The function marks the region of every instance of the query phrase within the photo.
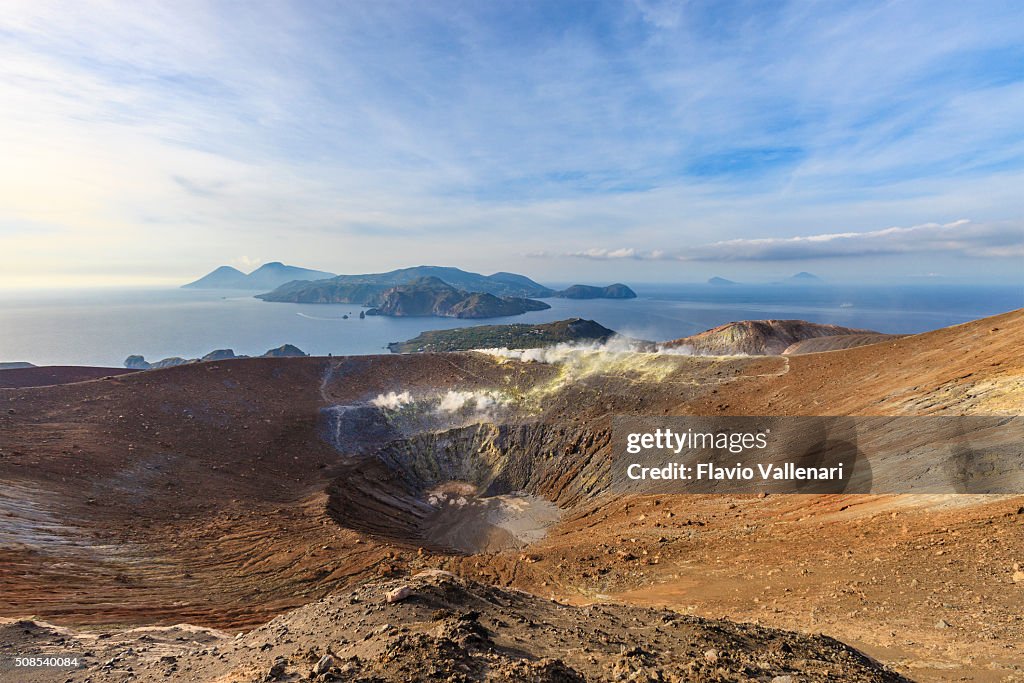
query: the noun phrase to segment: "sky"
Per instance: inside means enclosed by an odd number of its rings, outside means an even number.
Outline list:
[[[747,281],[770,280],[802,270],[840,281],[941,281],[1024,282],[1024,19],[1019,2],[838,2],[479,1],[56,2],[6,0],[0,26],[0,288],[181,284],[225,263],[248,271],[269,260],[340,273],[374,272],[419,264],[453,265],[481,272],[516,271],[543,281],[697,282],[714,275]]]

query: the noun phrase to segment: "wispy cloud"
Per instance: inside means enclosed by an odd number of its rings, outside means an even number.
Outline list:
[[[864,232],[828,233],[779,238],[735,239],[678,248],[643,251],[632,248],[603,249],[595,248],[561,254],[562,256],[597,260],[629,259],[651,261],[793,261],[907,254],[948,253],[964,257],[983,258],[1021,258],[1024,254],[1024,224],[1017,222],[978,224],[965,219],[946,224],[929,223],[910,227],[896,227]],[[530,255],[548,257],[556,256],[548,251]]]
[[[607,249],[597,248],[592,248],[583,251],[570,253],[569,256],[599,260],[625,259],[642,258],[643,256],[636,250],[632,248]]]
[[[29,278],[40,272],[71,272],[84,258],[103,268],[112,249],[141,269],[168,277],[194,276],[245,251],[332,271],[384,268],[428,259],[494,270],[512,268],[508,254],[541,250],[565,255],[583,244],[631,244],[631,255],[616,247],[579,256],[628,264],[666,244],[738,241],[752,254],[812,249],[787,239],[832,225],[870,233],[872,226],[952,220],[966,214],[987,225],[1024,216],[1024,127],[1024,25],[1013,3],[976,8],[967,3],[914,1],[838,4],[714,2],[503,3],[386,1],[370,3],[250,2],[243,13],[235,4],[191,1],[118,3],[11,0],[0,17],[0,134],[1,274]],[[1014,245],[992,245],[991,255],[1013,253]],[[561,276],[565,264],[552,265],[540,275]],[[853,245],[853,238],[836,238],[828,246]],[[484,234],[489,248],[474,248]]]

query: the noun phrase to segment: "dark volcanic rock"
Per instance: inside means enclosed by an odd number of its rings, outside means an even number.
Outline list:
[[[427,276],[407,285],[401,285],[387,290],[382,297],[380,305],[368,311],[367,315],[382,315],[398,317],[430,316],[464,318],[484,318],[517,315],[528,311],[545,310],[551,306],[539,301],[514,297],[498,297],[488,293],[468,292],[457,289],[437,278]]]

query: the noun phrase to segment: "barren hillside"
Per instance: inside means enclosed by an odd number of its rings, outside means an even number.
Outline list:
[[[598,602],[659,606],[702,617],[723,618],[835,637],[920,680],[1011,680],[1020,674],[1024,636],[1024,576],[1013,565],[1024,560],[1024,497],[909,496],[615,497],[606,494],[610,416],[624,414],[1020,414],[1024,401],[1024,313],[1018,311],[964,325],[869,346],[806,355],[729,358],[583,352],[541,364],[470,352],[338,358],[250,359],[206,363],[57,386],[0,389],[0,614],[76,626],[190,624],[221,629],[247,629],[333,593],[344,596],[369,580],[402,581],[420,571],[439,568],[490,586],[511,587],[581,605]],[[572,665],[589,680],[605,680],[606,654],[597,663]],[[335,636],[294,635],[295,644],[321,649]],[[177,663],[205,671],[199,654],[184,652]],[[722,627],[738,653],[746,652],[740,632]],[[540,644],[522,651],[522,662],[546,656]],[[716,680],[714,671],[699,667],[692,680]],[[547,672],[537,680],[575,680]],[[789,648],[811,647],[794,636]],[[238,672],[222,680],[251,680]]]

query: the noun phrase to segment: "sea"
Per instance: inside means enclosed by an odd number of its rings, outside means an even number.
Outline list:
[[[918,333],[1024,307],[1024,286],[975,286],[947,284],[832,286],[653,284],[632,286],[639,298],[628,300],[586,300],[546,299],[552,309],[512,317],[477,320],[422,318],[359,317],[359,305],[270,303],[253,298],[253,292],[179,289],[102,289],[67,291],[0,291],[0,362],[26,361],[38,365],[84,365],[120,367],[128,355],[139,354],[151,361],[173,356],[196,358],[216,349],[232,349],[236,354],[257,355],[288,342],[313,355],[387,354],[387,343],[409,339],[424,331],[485,324],[540,323],[575,317],[591,319],[624,335],[655,341],[679,338],[728,322],[749,319],[797,319],[869,329],[886,333]]]

